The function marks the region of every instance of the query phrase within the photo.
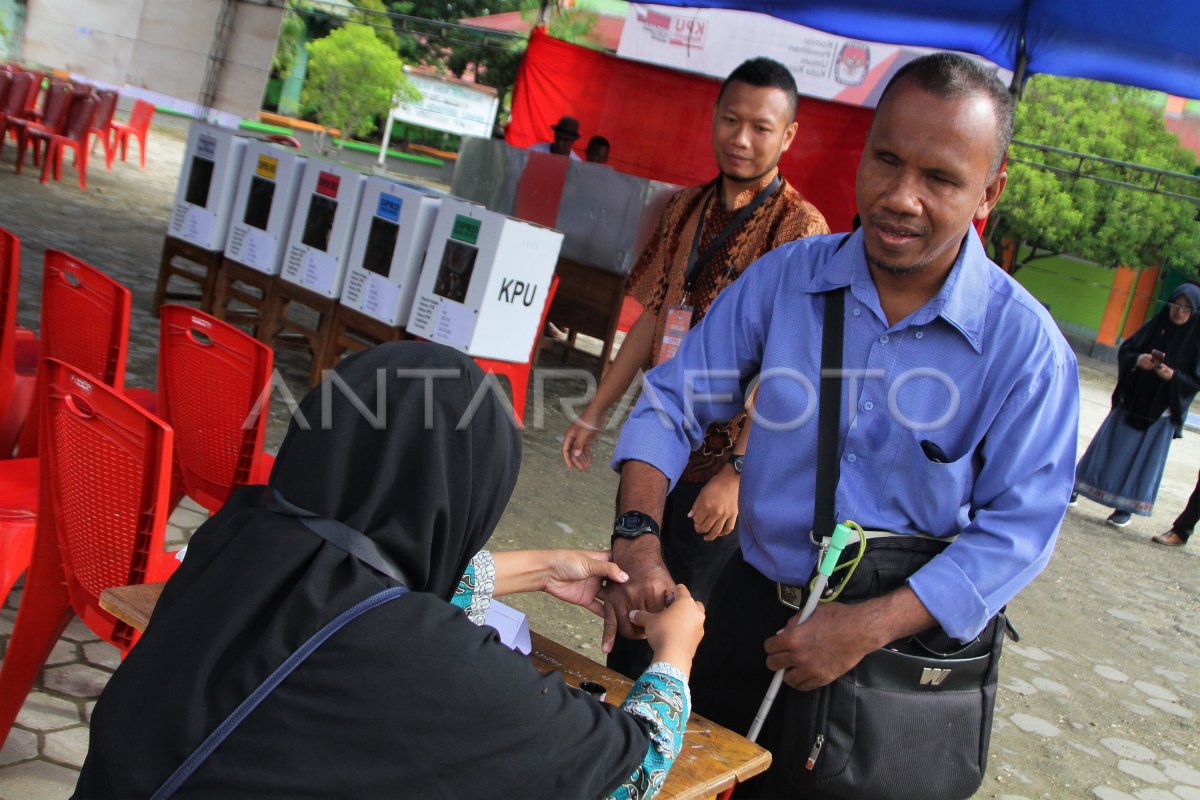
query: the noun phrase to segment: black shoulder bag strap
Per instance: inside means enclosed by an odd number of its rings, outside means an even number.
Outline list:
[[[378,571],[402,584],[409,582],[395,563],[380,550],[374,541],[360,532],[337,520],[326,518],[292,503],[285,498],[275,489],[269,487],[262,500],[263,507],[276,513],[294,517],[313,533]]]
[[[172,795],[259,704],[319,646],[346,624],[367,611],[407,593],[408,587],[401,585],[388,588],[363,600],[340,614],[315,633],[295,651],[278,667],[203,741],[159,788],[152,796],[150,800],[164,800]]]
[[[684,293],[689,293],[696,279],[704,268],[720,250],[728,238],[742,226],[782,185],[782,177],[777,173],[773,180],[756,194],[754,198],[733,217],[703,253],[698,252],[708,208],[716,194],[721,191],[721,183],[719,178],[713,191],[706,199],[701,210],[689,253],[688,265],[685,274]]]
[[[813,537],[817,540],[831,536],[836,523],[836,491],[840,475],[838,445],[841,404],[845,289],[840,288],[824,294],[821,370],[819,397],[817,454],[813,527]]]

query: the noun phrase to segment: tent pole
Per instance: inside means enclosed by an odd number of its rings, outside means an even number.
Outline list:
[[[1009,88],[1010,93],[1019,101],[1022,97],[1027,75],[1028,55],[1024,45],[1024,40],[1022,39],[1017,55],[1016,63],[1014,68],[1012,82]]]

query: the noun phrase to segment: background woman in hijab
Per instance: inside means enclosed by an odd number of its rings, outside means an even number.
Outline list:
[[[1121,528],[1129,524],[1133,513],[1149,517],[1157,494],[1172,438],[1181,438],[1184,420],[1200,385],[1200,335],[1196,335],[1200,319],[1200,286],[1183,283],[1172,295],[1168,304],[1120,345],[1118,356],[1119,373],[1111,410],[1077,466],[1074,503],[1078,494],[1115,509],[1106,521]]]
[[[601,579],[622,581],[625,575],[601,553],[549,550],[476,556],[493,531],[516,483],[521,441],[504,406],[485,388],[478,408],[471,408],[483,376],[470,358],[438,345],[394,342],[351,357],[301,404],[278,455],[269,486],[242,489],[192,537],[186,559],[165,588],[146,633],[109,682],[92,717],[90,749],[75,794],[77,798],[148,798],[213,729],[306,639],[339,613],[397,582],[314,533],[300,519],[306,515],[339,521],[368,537],[383,558],[403,574],[410,593],[366,612],[333,635],[272,692],[182,786],[176,796],[198,798],[325,797],[347,798],[577,798],[653,796],[679,750],[690,705],[685,679],[703,626],[703,611],[682,586],[666,612],[640,616],[659,661],[636,683],[622,709],[600,703],[502,645],[492,629],[472,624],[463,607],[479,617],[492,593],[540,589],[597,611]]]

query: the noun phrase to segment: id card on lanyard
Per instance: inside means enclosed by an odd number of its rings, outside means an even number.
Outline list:
[[[699,253],[699,246],[708,209],[713,197],[722,189],[719,179],[713,192],[707,197],[701,210],[691,246],[685,278],[682,302],[669,306],[655,364],[660,364],[676,355],[693,322],[695,309],[688,301],[693,284],[702,270],[714,257],[731,234],[739,228],[782,184],[778,173],[768,185],[758,192],[751,202],[741,209],[703,253]]]
[[[673,357],[678,351],[686,334],[690,330],[695,309],[691,305],[681,304],[672,304],[668,309],[663,333],[657,357],[654,363],[660,364]]]

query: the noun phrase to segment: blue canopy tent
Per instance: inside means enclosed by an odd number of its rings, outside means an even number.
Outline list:
[[[1014,83],[1019,86],[1028,74],[1039,73],[1089,78],[1162,91],[1189,98],[1200,98],[1200,5],[1194,0],[911,0],[859,0],[850,3],[815,0],[655,0],[663,5],[731,9],[758,12],[837,35],[887,43],[921,46],[974,53],[1014,72]]]

